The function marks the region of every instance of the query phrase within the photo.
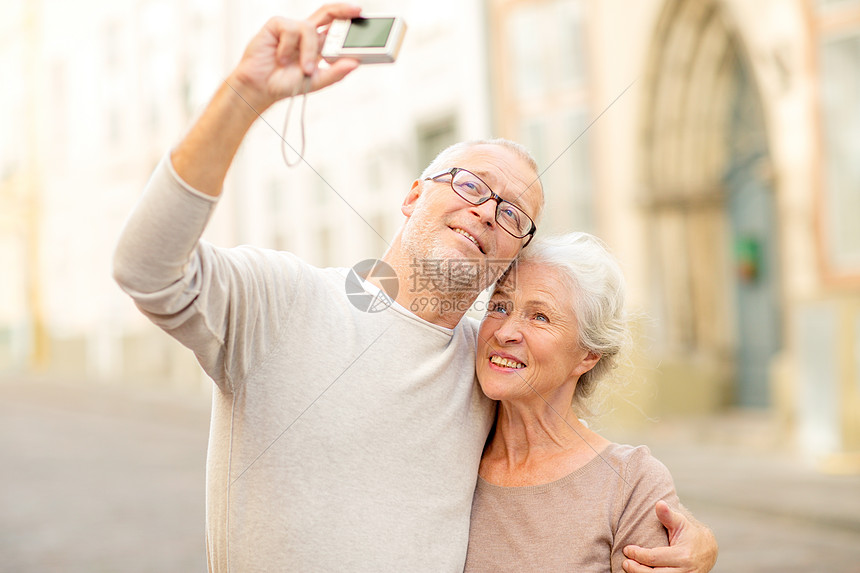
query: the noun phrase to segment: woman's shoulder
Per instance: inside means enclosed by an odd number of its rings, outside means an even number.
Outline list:
[[[606,454],[621,460],[630,460],[651,457],[653,458],[650,449],[647,445],[633,445],[620,443],[610,442],[605,449]]]
[[[644,445],[634,446],[627,444],[612,443],[605,449],[605,455],[613,458],[618,461],[618,465],[624,469],[624,479],[630,483],[637,481],[653,482],[662,481],[672,483],[672,476],[665,464],[651,454],[651,449]]]
[[[648,446],[644,445],[635,446],[627,444],[611,443],[604,451],[604,456],[616,460],[619,466],[625,469],[626,477],[646,476],[650,478],[665,478],[672,479],[669,470],[660,460],[653,456]]]

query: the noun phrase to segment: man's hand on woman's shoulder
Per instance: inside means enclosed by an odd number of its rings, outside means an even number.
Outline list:
[[[656,504],[655,511],[658,518],[668,531],[669,537],[669,547],[647,548],[631,545],[624,548],[624,554],[628,559],[624,561],[623,568],[628,573],[646,573],[650,572],[669,573],[705,573],[711,570],[716,562],[718,550],[717,542],[711,530],[688,515],[672,510],[665,502],[661,501]]]

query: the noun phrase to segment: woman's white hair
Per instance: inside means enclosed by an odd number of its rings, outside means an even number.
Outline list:
[[[580,231],[560,236],[537,237],[518,257],[517,264],[529,263],[549,266],[561,272],[563,280],[571,285],[570,293],[559,293],[559,297],[568,296],[577,321],[580,347],[601,356],[595,366],[580,377],[574,394],[574,404],[581,404],[593,391],[596,383],[616,367],[616,360],[620,352],[628,346],[631,339],[625,309],[625,280],[620,267],[603,242],[595,236]]]

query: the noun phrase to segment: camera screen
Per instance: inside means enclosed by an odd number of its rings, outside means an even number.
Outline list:
[[[352,20],[343,45],[343,48],[384,47],[394,22],[394,18],[360,18]]]

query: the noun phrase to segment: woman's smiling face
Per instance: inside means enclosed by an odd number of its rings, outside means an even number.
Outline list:
[[[554,402],[550,398],[555,395],[568,394],[572,398],[578,378],[594,366],[599,357],[580,347],[577,322],[573,306],[573,286],[565,283],[560,272],[552,267],[534,262],[516,265],[498,287],[490,301],[487,313],[480,327],[476,367],[478,379],[485,394],[495,400],[533,400]]]

